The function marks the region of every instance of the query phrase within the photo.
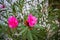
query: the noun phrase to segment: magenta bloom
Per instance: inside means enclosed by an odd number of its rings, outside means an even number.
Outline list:
[[[30,27],[34,27],[34,24],[35,26],[37,22],[37,18],[31,14],[29,14],[28,17],[27,21],[28,21]]]
[[[5,8],[5,6],[1,4],[0,5],[0,9]]]
[[[8,24],[10,28],[16,28],[18,25],[18,21],[14,16],[10,16],[8,19]]]

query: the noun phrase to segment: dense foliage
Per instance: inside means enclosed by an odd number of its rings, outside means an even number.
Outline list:
[[[59,10],[60,11],[59,9],[54,9],[54,7],[50,6],[48,7],[46,6],[47,0],[45,2],[45,0],[40,3],[39,0],[37,0],[37,4],[36,1],[34,4],[34,0],[29,1],[23,0],[17,0],[16,2],[12,3],[12,0],[7,0],[7,1],[10,5],[1,4],[0,9],[0,40],[12,39],[13,40],[53,40],[53,38],[57,40],[59,39],[57,39],[58,37],[58,32],[59,24],[59,20],[57,19],[60,19],[59,15],[60,17],[59,12],[60,14]],[[26,4],[28,6],[29,4],[29,8],[26,8]]]

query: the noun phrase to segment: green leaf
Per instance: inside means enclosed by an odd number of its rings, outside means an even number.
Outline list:
[[[19,35],[23,35],[21,34],[24,33],[27,29],[27,27],[23,29],[19,34]]]
[[[34,28],[40,28],[38,29],[43,30],[45,28],[42,26],[39,25],[41,24],[37,24]]]
[[[29,40],[33,40],[32,34],[30,30],[28,28],[27,39]]]
[[[58,25],[54,23],[52,23],[51,26],[51,30],[56,31],[58,29]]]
[[[34,34],[32,34],[34,38],[34,40],[38,40],[38,37]]]

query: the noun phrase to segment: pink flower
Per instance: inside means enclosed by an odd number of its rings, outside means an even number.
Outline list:
[[[8,19],[8,24],[10,28],[16,28],[18,25],[18,21],[14,16],[10,16]]]
[[[2,4],[0,4],[0,9],[3,8],[4,8],[6,7]]]
[[[28,21],[30,27],[34,27],[34,24],[35,26],[37,22],[37,18],[31,14],[29,14],[28,17],[27,21]]]

